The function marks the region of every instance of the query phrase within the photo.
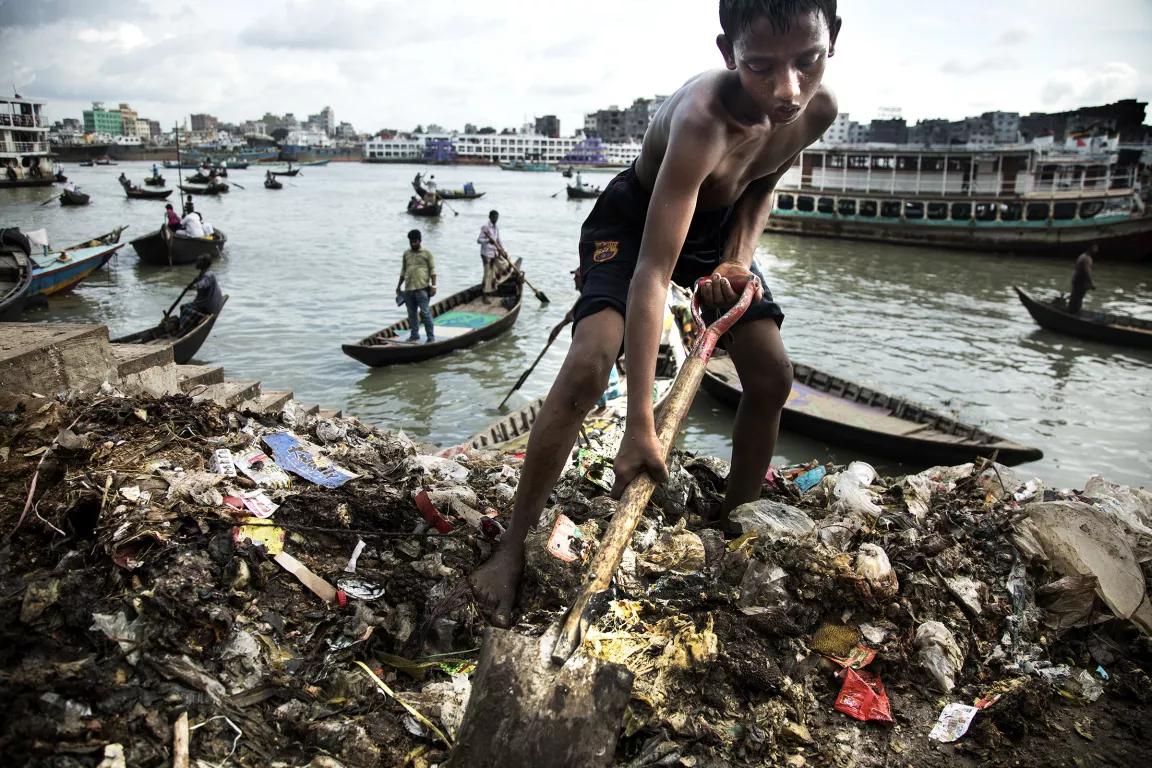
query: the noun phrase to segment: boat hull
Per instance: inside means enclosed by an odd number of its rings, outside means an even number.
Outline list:
[[[172,194],[173,190],[156,190],[130,189],[126,189],[125,192],[128,199],[140,199],[153,200],[166,199]]]
[[[442,209],[442,203],[437,203],[434,205],[427,205],[420,207],[416,207],[407,209],[407,214],[418,217],[436,217],[440,216]]]
[[[452,190],[440,190],[436,193],[440,198],[448,200],[472,200],[480,198],[484,196],[486,192],[473,193],[471,194],[460,191]]]
[[[70,289],[104,265],[124,244],[104,245],[72,251],[64,251],[49,255],[46,260],[33,257],[37,265],[33,270],[32,282],[26,298],[54,295]]]
[[[917,405],[893,398],[835,378],[804,365],[795,364],[796,376],[781,418],[782,428],[834,445],[864,451],[917,466],[964,463],[976,457],[997,455],[997,460],[1007,466],[1040,459],[1043,455],[1039,449],[1014,442],[961,423]],[[715,357],[708,365],[701,386],[712,397],[733,408],[738,406],[743,391],[734,367],[728,357]],[[809,382],[834,380],[837,390],[842,384],[844,395],[831,393]],[[960,434],[950,434],[931,425],[951,428]]]
[[[172,345],[174,362],[179,365],[187,364],[193,359],[209,335],[223,308],[223,303],[220,310],[214,314],[208,316],[182,336],[175,339],[164,332],[160,325],[132,334],[112,340],[113,343],[149,344]],[[225,305],[229,297],[226,293],[223,297]]]
[[[56,182],[54,177],[50,176],[45,178],[19,178],[15,180],[5,179],[0,179],[0,189],[9,188],[40,187],[50,186]]]
[[[1152,322],[1106,316],[1084,310],[1080,315],[1074,315],[1049,303],[1039,301],[1018,287],[1012,286],[1032,317],[1041,327],[1051,331],[1089,340],[1124,346],[1152,349]],[[1121,324],[1126,320],[1130,325]]]
[[[577,188],[570,185],[566,186],[568,199],[598,199],[602,191],[598,188],[592,190]]]
[[[418,362],[443,355],[501,335],[515,324],[522,304],[522,285],[514,278],[501,285],[501,291],[508,290],[512,292],[493,297],[493,301],[507,299],[515,301],[504,315],[492,322],[454,337],[442,338],[433,343],[407,343],[400,340],[410,331],[407,319],[392,325],[356,344],[341,345],[344,353],[368,366],[375,367]],[[433,320],[482,296],[482,285],[477,285],[453,295],[431,307]]]
[[[138,256],[140,262],[154,266],[175,266],[195,263],[201,255],[208,255],[213,258],[219,257],[227,240],[223,231],[216,229],[217,238],[210,240],[206,238],[187,238],[174,236],[162,229],[132,240],[131,244]]]

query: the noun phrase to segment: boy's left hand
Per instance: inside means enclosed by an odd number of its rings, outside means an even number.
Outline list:
[[[754,275],[747,269],[736,263],[727,262],[719,264],[711,275],[700,279],[697,283],[701,305],[726,308],[736,303],[748,280],[753,279]],[[758,281],[753,300],[757,302],[762,296],[762,287]]]

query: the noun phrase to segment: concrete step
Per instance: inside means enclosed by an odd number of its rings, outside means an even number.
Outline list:
[[[193,401],[210,401],[226,408],[233,408],[248,400],[256,398],[260,392],[260,382],[256,380],[248,381],[236,381],[226,380],[219,383],[207,385],[201,390],[198,386],[193,395]]]
[[[116,364],[117,373],[121,377],[138,374],[150,369],[172,364],[173,358],[172,348],[170,344],[114,344],[110,344]]]
[[[245,401],[238,410],[247,411],[260,414],[280,411],[293,395],[292,391],[263,391],[256,397]]]
[[[49,394],[67,390],[96,391],[104,381],[116,382],[116,358],[111,351],[106,327],[102,325],[20,323],[4,323],[0,338],[0,391],[16,394],[40,393]]]
[[[318,415],[320,411],[320,407],[318,404],[314,404],[298,403],[298,406],[304,410],[304,412],[310,415]]]
[[[339,418],[343,416],[343,411],[338,409],[320,409],[317,414],[320,418],[331,419]]]
[[[224,381],[224,370],[222,366],[212,365],[185,364],[176,366],[177,373],[182,391],[186,392],[198,385],[205,385],[218,384]]]

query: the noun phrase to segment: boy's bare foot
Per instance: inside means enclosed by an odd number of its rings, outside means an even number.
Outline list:
[[[505,543],[500,546],[495,553],[469,577],[473,593],[481,611],[493,626],[508,628],[512,626],[512,615],[524,566],[522,543],[518,544]]]

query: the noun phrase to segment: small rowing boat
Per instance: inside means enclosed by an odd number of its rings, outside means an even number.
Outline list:
[[[26,236],[17,229],[0,229],[0,322],[18,321],[25,307],[32,278],[31,244]]]
[[[90,197],[88,194],[65,188],[60,192],[59,199],[61,206],[79,206],[88,205],[90,201]]]
[[[53,295],[70,289],[104,265],[124,244],[114,244],[45,253],[37,256],[34,249],[31,259],[33,264],[32,281],[27,295],[28,298]]]
[[[222,303],[220,308],[216,313],[205,316],[188,328],[181,329],[176,318],[169,315],[157,325],[142,331],[111,340],[114,344],[144,344],[152,346],[171,346],[175,363],[179,365],[187,364],[196,354],[210,333],[223,307]],[[225,294],[223,298],[225,304],[229,296]]]
[[[212,237],[196,238],[175,235],[167,226],[163,226],[158,230],[137,238],[130,243],[137,253],[139,260],[143,263],[155,266],[174,266],[194,263],[202,255],[208,255],[214,258],[219,257],[227,241],[225,233],[217,228]]]
[[[1044,329],[1094,341],[1133,347],[1152,348],[1152,321],[1133,317],[1086,310],[1074,315],[1068,311],[1066,301],[1062,298],[1047,302],[1043,302],[1033,297],[1015,285],[1014,290],[1035,321]]]
[[[149,190],[133,187],[125,187],[125,194],[130,199],[143,199],[154,200],[165,199],[171,195],[174,190]]]

